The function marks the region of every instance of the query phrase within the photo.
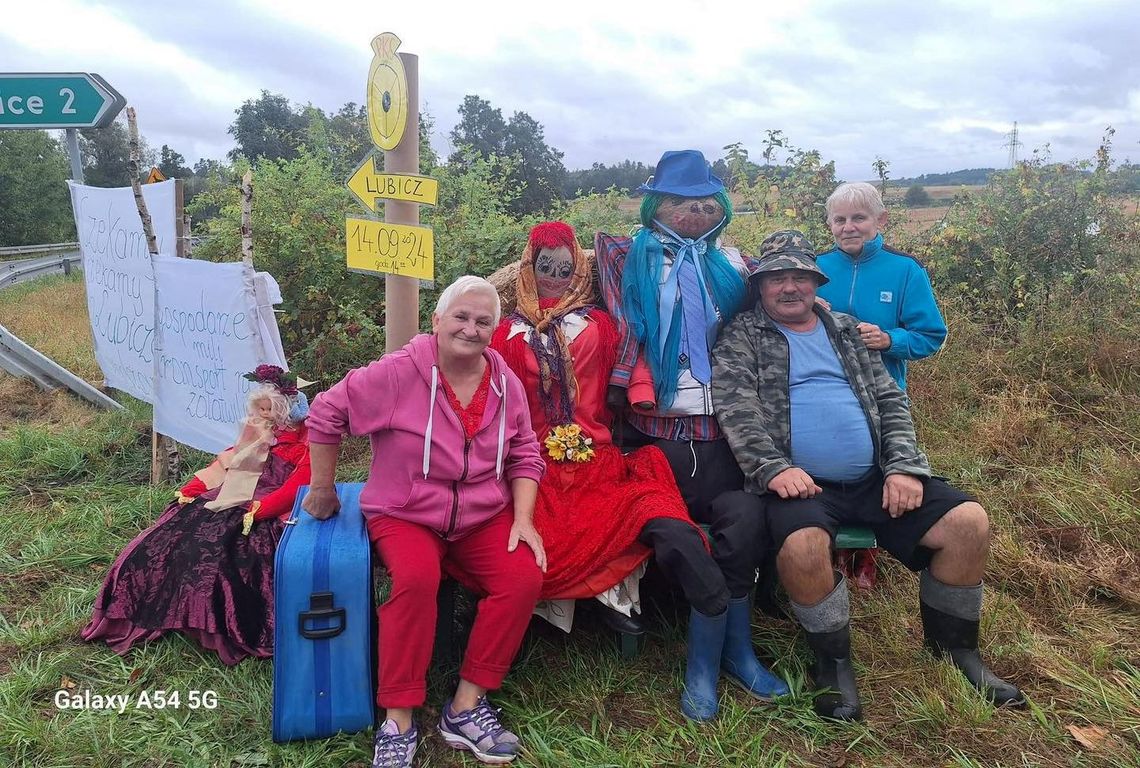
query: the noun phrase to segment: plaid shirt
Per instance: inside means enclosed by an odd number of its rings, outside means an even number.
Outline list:
[[[639,339],[633,334],[622,312],[622,275],[625,259],[632,242],[631,237],[615,237],[598,232],[595,239],[595,256],[603,299],[615,321],[619,336],[616,361],[608,384],[628,389],[641,344]],[[635,411],[626,411],[626,420],[638,430],[651,437],[675,440],[710,441],[720,439],[723,435],[715,415],[697,415],[678,417],[649,415]],[[754,271],[758,261],[741,253],[748,275]],[[726,317],[721,320],[719,331],[732,318]]]

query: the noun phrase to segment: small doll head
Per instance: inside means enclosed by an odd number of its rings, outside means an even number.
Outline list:
[[[274,429],[279,429],[288,426],[290,422],[289,416],[292,405],[289,398],[283,394],[277,387],[269,383],[260,383],[252,387],[247,397],[247,420],[251,423],[259,423]]]
[[[275,429],[290,427],[304,420],[308,413],[308,400],[304,393],[300,392],[297,387],[297,377],[278,366],[262,364],[253,371],[243,376],[254,384],[247,397],[247,420],[256,420]]]

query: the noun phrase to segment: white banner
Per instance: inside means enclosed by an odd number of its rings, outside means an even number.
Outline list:
[[[131,188],[98,188],[68,182],[82,257],[88,305],[93,332],[95,355],[108,385],[148,402],[154,403],[154,384],[153,380],[154,282],[149,252]],[[143,193],[155,232],[159,253],[174,256],[176,245],[174,181],[143,185]]]
[[[271,302],[281,302],[279,287],[269,274],[249,271],[240,263],[216,263],[162,256],[154,257],[159,316],[155,347],[155,431],[205,451],[216,453],[233,444],[240,420],[245,417],[245,400],[252,383],[242,377],[263,362],[286,367]]]

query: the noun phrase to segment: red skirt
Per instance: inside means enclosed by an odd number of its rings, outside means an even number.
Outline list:
[[[650,556],[652,550],[636,541],[640,531],[650,519],[673,518],[693,524],[674,481],[671,469],[663,453],[655,447],[644,447],[624,456],[612,445],[597,447],[595,456],[587,463],[555,462],[544,452],[548,471],[540,483],[534,516],[535,526],[542,537],[548,560],[541,599],[585,598],[600,594],[621,581]]]

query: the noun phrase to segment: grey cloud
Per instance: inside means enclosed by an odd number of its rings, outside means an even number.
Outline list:
[[[548,59],[549,41],[517,33],[481,50],[472,46],[420,59],[421,101],[435,118],[434,145],[444,152],[463,97],[473,92],[509,114],[524,110],[543,125],[547,142],[563,152],[568,168],[632,159],[652,164],[664,149],[696,147],[715,160],[726,144],[739,140],[758,156],[765,130],[778,128],[798,147],[818,148],[844,178],[868,178],[876,154],[892,161],[892,176],[1005,163],[1004,131],[970,125],[976,121],[1002,127],[1020,121],[1025,152],[1048,141],[1057,159],[1092,156],[1107,118],[1118,117],[1116,144],[1122,157],[1135,148],[1140,129],[1127,101],[1140,82],[1134,39],[1140,26],[1140,5],[1132,1],[1057,4],[1029,9],[1013,20],[1008,9],[961,2],[855,4],[839,0],[813,7],[812,18],[749,37],[728,29],[722,34],[748,48],[741,67],[726,67],[715,61],[692,61],[693,78],[664,88],[629,54],[643,40],[635,29],[606,29],[608,48]],[[180,47],[186,54],[239,77],[246,87],[226,104],[207,103],[194,85],[144,70],[99,71],[140,106],[144,132],[156,147],[166,142],[192,160],[199,154],[220,158],[232,145],[225,132],[240,104],[264,89],[329,111],[362,98],[370,54],[366,44],[349,49],[304,27],[235,3],[164,4],[131,0],[118,3],[116,14],[159,41]],[[652,43],[686,62],[696,54],[681,29]],[[44,58],[17,45],[11,59],[38,62]],[[952,119],[969,126],[953,133],[940,127]]]

